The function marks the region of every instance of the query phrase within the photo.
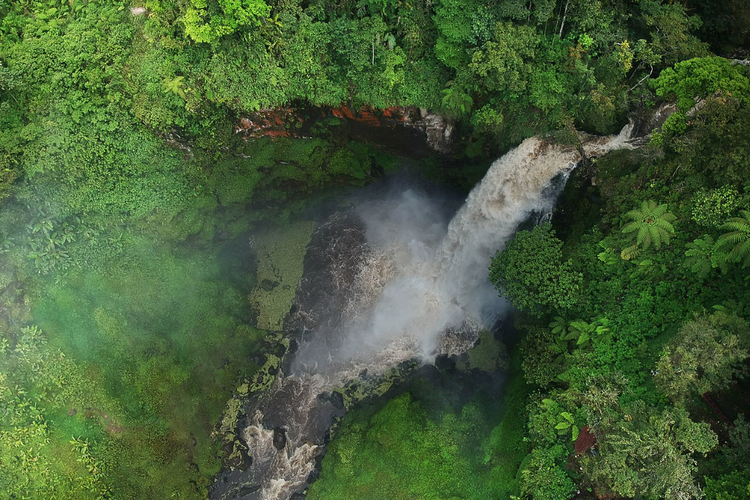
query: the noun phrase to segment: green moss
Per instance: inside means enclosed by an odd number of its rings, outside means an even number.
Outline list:
[[[254,249],[258,259],[257,272],[257,287],[249,295],[250,304],[257,312],[257,327],[266,330],[282,330],[283,321],[291,306],[299,280],[302,275],[304,254],[315,226],[313,221],[300,221],[283,228],[274,229],[254,238]]]
[[[230,399],[227,403],[220,425],[219,431],[222,435],[222,441],[233,441],[236,437],[236,430],[243,404],[241,400],[235,397]]]
[[[505,487],[494,481],[497,466],[491,462],[483,463],[478,448],[489,430],[487,416],[477,402],[473,401],[454,409],[447,409],[434,416],[430,410],[431,401],[419,399],[407,392],[395,397],[377,412],[355,410],[346,416],[324,459],[320,479],[311,486],[307,496],[312,500],[332,500],[357,498],[365,500],[386,498],[396,500],[420,498],[436,500],[506,498],[497,494]],[[432,387],[433,397],[440,397],[443,391],[438,387]]]
[[[268,354],[266,361],[253,378],[253,382],[249,384],[249,392],[255,393],[267,390],[272,384],[275,379],[275,375],[280,365],[281,358],[272,354]]]
[[[498,486],[498,498],[511,498],[520,491],[520,465],[526,456],[528,449],[528,445],[525,440],[527,430],[526,426],[527,422],[526,407],[531,388],[525,383],[520,365],[521,361],[521,353],[515,348],[509,359],[509,379],[503,390],[503,409],[497,424],[492,430],[487,441],[483,445],[484,457],[483,461],[494,465],[492,476],[494,481]]]
[[[417,369],[419,365],[415,361],[410,362],[394,367],[386,371],[383,375],[364,380],[355,380],[350,382],[343,388],[334,390],[342,395],[344,406],[348,409],[353,408],[356,404],[372,398],[376,398],[385,394],[392,388],[404,382],[413,371]]]
[[[461,369],[478,369],[483,371],[490,372],[499,369],[503,370],[507,369],[507,351],[505,345],[501,342],[495,339],[491,332],[483,329],[479,334],[478,343],[466,352],[465,359],[459,360],[457,367]]]

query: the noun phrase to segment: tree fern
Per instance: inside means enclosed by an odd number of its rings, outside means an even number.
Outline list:
[[[734,217],[721,226],[722,230],[729,231],[720,236],[717,240],[715,250],[721,254],[725,261],[732,262],[741,262],[744,268],[750,265],[750,211],[742,210],[741,217]]]
[[[667,211],[667,204],[658,205],[654,200],[643,201],[640,208],[627,212],[624,217],[630,220],[621,230],[633,240],[636,246],[645,249],[653,244],[658,250],[662,244],[668,245],[671,237],[675,234],[674,228],[672,224],[676,219],[674,215]]]
[[[720,268],[724,273],[726,270],[726,265],[724,255],[716,251],[716,245],[713,238],[705,234],[703,238],[699,238],[687,244],[687,250],[684,255],[688,258],[684,262],[684,266],[694,273],[701,280],[706,278],[714,268]]]

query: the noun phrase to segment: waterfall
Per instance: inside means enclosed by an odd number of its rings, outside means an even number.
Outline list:
[[[553,144],[541,138],[531,138],[493,163],[483,180],[471,192],[466,201],[447,225],[438,217],[439,208],[429,200],[408,189],[395,198],[365,205],[358,213],[365,226],[366,244],[357,247],[362,252],[355,264],[331,265],[331,280],[345,299],[331,322],[317,327],[301,344],[286,375],[280,372],[271,389],[252,403],[247,411],[249,421],[242,434],[252,459],[247,470],[229,477],[244,489],[214,485],[212,499],[232,498],[239,491],[239,497],[267,500],[287,500],[304,486],[324,443],[324,437],[333,415],[342,412],[326,394],[358,377],[364,369],[370,374],[381,373],[402,361],[415,358],[431,363],[436,355],[460,353],[472,346],[477,329],[490,326],[502,311],[503,304],[487,278],[491,258],[534,211],[550,211],[558,193],[549,188],[554,178],[567,175],[581,159],[581,149],[588,156],[599,156],[618,148],[632,147],[629,142],[632,127],[628,125],[617,136],[597,137],[581,134],[579,146]],[[285,447],[274,447],[274,428],[285,432]],[[335,273],[356,267],[355,276],[347,280]],[[330,253],[336,253],[339,240],[332,237]],[[316,314],[302,311],[312,318]]]

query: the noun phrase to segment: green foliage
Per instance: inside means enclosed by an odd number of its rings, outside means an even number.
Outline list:
[[[730,214],[734,213],[740,202],[740,196],[738,191],[730,186],[724,186],[710,191],[699,192],[693,199],[692,214],[693,221],[702,226],[712,228],[721,226],[726,220]]]
[[[733,378],[744,375],[743,363],[750,355],[750,329],[745,321],[735,316],[719,311],[710,316],[699,317],[685,324],[677,335],[664,350],[656,365],[658,373],[655,377],[656,386],[675,401],[683,401],[688,397],[728,388],[733,383]]]
[[[674,67],[665,69],[657,79],[653,80],[652,86],[659,97],[669,97],[677,101],[678,109],[684,114],[695,106],[695,97],[704,98],[716,93],[727,95],[743,100],[750,97],[750,81],[740,68],[731,65],[728,60],[720,57],[705,57],[692,59],[676,63]]]
[[[535,55],[535,50],[538,40],[534,29],[526,26],[519,26],[506,22],[498,22],[495,26],[491,40],[484,45],[482,49],[473,53],[469,67],[474,74],[480,77],[489,91],[500,91],[509,96],[516,96],[525,90],[531,68],[529,62]]]
[[[494,108],[488,105],[486,105],[474,113],[472,117],[472,123],[478,131],[489,133],[496,133],[500,131],[503,125],[504,118],[501,112]]]
[[[185,26],[185,32],[193,41],[211,43],[244,27],[258,27],[270,11],[270,7],[262,0],[190,0],[182,19]]]
[[[669,407],[631,411],[637,399],[663,404],[648,373],[664,348],[678,352],[669,339],[692,313],[732,298],[739,315],[748,311],[743,273],[710,274],[732,261],[748,263],[741,216],[715,231],[742,203],[750,173],[750,86],[744,68],[708,55],[697,30],[729,54],[747,35],[748,8],[740,0],[695,2],[574,0],[397,2],[389,1],[146,0],[142,16],[122,2],[46,1],[0,3],[0,263],[0,402],[0,492],[15,498],[121,498],[202,497],[219,465],[209,435],[259,336],[245,297],[257,284],[278,291],[278,275],[288,276],[284,253],[266,256],[263,280],[225,266],[218,240],[245,232],[254,219],[286,219],[329,185],[368,182],[373,164],[396,162],[366,147],[327,138],[240,141],[232,135],[234,120],[252,111],[283,106],[416,106],[449,113],[475,156],[561,126],[609,133],[638,102],[651,102],[645,83],[654,70],[656,96],[677,102],[680,110],[664,125],[661,153],[608,169],[593,165],[595,185],[580,200],[596,229],[565,242],[572,259],[563,261],[560,241],[546,228],[521,233],[493,263],[493,281],[521,308],[541,317],[525,325],[523,370],[527,381],[559,390],[559,407],[536,420],[550,434],[550,445],[535,447],[520,472],[525,495],[564,499],[576,484],[566,471],[569,441],[584,422],[599,429],[601,459],[586,470],[584,481],[625,494],[670,498],[697,494],[689,451],[705,451],[711,440],[705,429]],[[473,403],[432,413],[427,403],[400,400],[376,415],[359,418],[356,433],[345,424],[328,460],[339,484],[320,483],[310,495],[336,497],[502,498],[518,494],[515,473],[523,453],[523,379],[510,379],[512,406],[500,423],[483,419]],[[628,231],[641,246],[674,243],[649,259],[638,259],[638,244],[622,251],[632,262],[618,260],[620,207],[635,205],[636,197],[665,200],[681,220],[691,219],[706,229],[675,234],[671,226]],[[742,483],[730,467],[706,480],[706,495],[740,495]],[[263,302],[258,319],[276,329],[289,289]],[[738,351],[717,350],[723,357],[704,356],[718,370],[735,370]],[[712,374],[694,352],[699,381]],[[495,351],[486,360],[472,352],[470,361],[490,368]],[[27,303],[50,339],[32,327]],[[715,339],[696,334],[696,345],[714,347]],[[686,194],[698,192],[691,205],[684,203]],[[695,275],[678,271],[682,261]],[[280,361],[267,355],[269,369]]]
[[[590,343],[590,342],[598,340],[599,337],[607,333],[610,329],[606,326],[610,323],[606,318],[602,318],[588,324],[585,320],[578,319],[570,322],[569,327],[569,332],[565,339],[566,340],[576,340],[576,346],[584,346]]]
[[[561,445],[556,445],[550,448],[535,448],[526,463],[526,468],[521,469],[522,479],[522,492],[529,498],[544,500],[561,500],[573,498],[576,492],[576,485],[565,471],[565,464],[568,454],[566,449]]]
[[[350,499],[353,495],[362,499],[389,498],[397,499],[417,498],[452,499],[458,497],[477,500],[495,496],[504,485],[494,483],[493,479],[498,473],[492,465],[482,463],[480,454],[468,451],[480,445],[481,439],[477,433],[487,425],[478,406],[469,403],[454,411],[442,411],[434,418],[427,410],[427,402],[417,401],[407,392],[392,399],[376,413],[368,415],[366,411],[357,410],[346,416],[323,461],[323,475],[310,488],[308,495],[311,499]]]
[[[750,6],[742,0],[725,0],[719,1],[707,0],[691,4],[693,12],[701,17],[703,24],[700,31],[701,38],[711,44],[713,52],[719,54],[729,54],[737,47],[746,42],[750,33]]]
[[[678,112],[668,118],[663,127],[664,132],[678,135],[685,132],[686,128],[687,113],[696,105],[696,98],[700,99],[715,95],[733,98],[743,102],[750,98],[750,81],[741,69],[731,65],[728,60],[718,57],[706,57],[687,60],[675,64],[674,68],[668,68],[663,71],[658,78],[652,81],[652,86],[658,96],[677,101]]]
[[[706,500],[746,500],[750,499],[750,479],[743,471],[737,470],[728,474],[724,474],[716,478],[707,477],[704,491]]]
[[[744,268],[750,265],[750,211],[742,210],[741,217],[734,217],[721,226],[722,230],[727,231],[718,238],[716,242],[716,250],[724,253],[726,261],[741,263]]]
[[[490,279],[501,295],[506,295],[513,305],[540,316],[548,308],[563,311],[571,308],[576,302],[576,295],[583,277],[572,270],[571,261],[562,261],[562,241],[556,238],[554,232],[549,224],[542,224],[529,231],[519,231],[503,251],[498,253],[493,259],[490,268]]]
[[[529,434],[531,439],[535,444],[543,446],[551,446],[557,443],[565,444],[566,441],[575,441],[578,437],[580,429],[580,423],[574,414],[577,409],[567,402],[556,399],[545,398],[535,404],[530,405],[529,426]]]
[[[644,0],[640,5],[644,23],[650,28],[651,41],[649,49],[667,64],[671,65],[683,60],[708,55],[707,45],[690,33],[697,30],[703,22],[698,16],[692,15],[688,16],[686,9],[681,3],[665,3],[659,0]]]
[[[472,28],[472,13],[479,12],[479,2],[475,0],[468,1],[443,0],[436,2],[435,9],[434,22],[439,34],[434,49],[437,59],[447,67],[456,69],[462,67],[467,61],[467,55],[464,46],[474,41],[475,37]]]
[[[245,358],[264,334],[242,322],[249,314],[241,291],[229,282],[219,266],[219,248],[208,251],[192,251],[155,243],[147,233],[139,236],[130,234],[127,248],[105,266],[69,271],[67,279],[56,282],[48,279],[39,283],[40,296],[34,296],[34,317],[72,359],[94,376],[96,387],[74,399],[66,398],[63,413],[73,410],[82,420],[86,414],[101,425],[104,431],[91,436],[92,455],[107,463],[101,480],[115,495],[133,498],[150,498],[166,492],[178,492],[186,498],[198,498],[204,495],[212,476],[220,466],[216,458],[217,450],[209,435],[220,415],[237,377],[256,367]],[[45,403],[45,414],[56,410]],[[55,434],[50,442],[57,443],[59,439]]]
[[[694,478],[696,467],[692,454],[697,453],[705,454],[717,446],[718,440],[708,424],[692,422],[686,411],[678,408],[659,411],[638,402],[626,409],[620,419],[597,435],[600,457],[585,457],[582,463],[585,472],[603,492],[608,491],[622,496],[649,499],[674,499],[699,497],[702,493]]]
[[[544,388],[554,381],[564,370],[566,362],[567,345],[561,345],[559,334],[555,334],[549,328],[534,328],[529,330],[522,340],[521,344],[523,376],[528,383],[537,385]]]
[[[662,243],[668,245],[671,237],[675,234],[674,228],[672,224],[676,219],[674,215],[667,211],[667,204],[658,205],[654,200],[642,201],[640,208],[629,211],[623,217],[632,221],[623,225],[622,232],[630,237],[634,242],[635,246],[647,249],[652,243],[658,251]],[[623,253],[622,258],[629,261],[628,254]]]
[[[728,270],[726,256],[737,243],[717,246],[721,223],[744,205],[746,170],[746,106],[741,98],[720,93],[706,96],[703,105],[685,115],[685,134],[666,137],[663,150],[605,156],[592,165],[594,187],[574,177],[568,182],[571,198],[562,197],[560,225],[572,271],[583,273],[576,304],[557,317],[551,308],[539,319],[525,313],[515,322],[522,332],[525,379],[545,389],[528,409],[529,433],[533,453],[540,454],[554,446],[570,446],[571,428],[587,425],[596,438],[596,453],[586,453],[575,460],[583,466],[578,487],[590,485],[596,495],[647,498],[699,498],[701,484],[709,484],[708,478],[726,480],[726,491],[741,491],[730,479],[743,447],[723,446],[719,454],[703,455],[718,444],[707,424],[718,425],[712,415],[707,417],[696,396],[709,389],[724,394],[745,372],[748,336],[744,321],[726,311],[747,317],[746,275],[742,273],[716,273],[713,269]],[[571,318],[606,318],[608,331],[576,346],[580,333],[571,329]],[[705,309],[731,299],[733,304],[715,316],[705,315]],[[568,460],[560,461],[557,472],[549,465],[549,477],[564,477]],[[647,227],[668,213],[664,232]],[[638,208],[623,222],[620,207],[638,204]],[[675,219],[696,222],[682,231],[675,231]],[[645,255],[644,245],[655,247],[659,239],[661,252]],[[622,256],[631,260],[617,259],[617,252],[625,246]],[[664,205],[643,201],[662,198]],[[565,412],[573,417],[573,423],[561,415]],[[579,326],[592,329],[588,320]],[[695,414],[691,419],[683,405]]]
[[[709,234],[704,236],[686,244],[685,259],[684,266],[694,273],[698,279],[702,280],[706,279],[715,268],[720,268],[722,272],[726,272],[727,268],[725,256],[723,253],[716,251],[716,246],[713,238]]]
[[[73,498],[94,499],[107,498],[111,492],[106,480],[106,460],[100,446],[91,446],[84,435],[101,438],[103,429],[96,423],[91,424],[84,419],[70,414],[67,408],[85,404],[110,411],[117,410],[117,405],[99,390],[95,381],[85,376],[81,367],[68,358],[59,349],[49,345],[47,338],[36,325],[22,328],[4,328],[0,337],[0,407],[3,417],[0,427],[0,482],[3,498]],[[67,431],[74,433],[72,440],[70,434],[59,439]]]
[[[449,82],[449,86],[442,91],[442,96],[441,105],[444,110],[452,116],[457,117],[461,117],[466,115],[471,111],[473,104],[473,100],[471,96],[462,89],[459,85]],[[476,120],[480,126],[487,120],[490,121],[486,124],[491,126],[493,122],[498,122],[498,118],[489,107],[487,110],[478,112]],[[499,121],[503,121],[500,116]]]

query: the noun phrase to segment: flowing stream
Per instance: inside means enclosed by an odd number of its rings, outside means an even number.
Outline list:
[[[323,448],[325,436],[332,419],[344,411],[329,394],[364,373],[378,375],[406,360],[433,361],[438,354],[458,354],[473,346],[477,329],[491,326],[503,310],[503,303],[488,280],[488,268],[491,258],[533,212],[551,211],[559,189],[553,189],[553,180],[562,176],[563,181],[581,158],[578,148],[552,143],[532,137],[493,163],[483,180],[472,190],[464,204],[446,226],[430,200],[408,190],[391,199],[363,205],[357,212],[362,228],[350,228],[352,255],[335,246],[342,240],[337,236],[329,238],[325,251],[330,257],[329,286],[340,289],[340,300],[318,305],[328,320],[311,322],[284,373],[280,372],[271,388],[247,406],[247,423],[242,434],[251,458],[248,469],[230,477],[236,486],[213,488],[212,499],[236,498],[271,500],[286,500],[303,490]],[[630,147],[632,126],[628,125],[618,135],[605,137],[579,136],[586,157],[600,156],[612,150]]]

